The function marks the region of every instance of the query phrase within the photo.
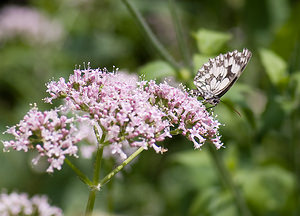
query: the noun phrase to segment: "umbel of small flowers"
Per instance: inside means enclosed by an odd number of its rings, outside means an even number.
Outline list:
[[[56,43],[63,39],[64,33],[63,28],[60,23],[54,20],[49,19],[46,15],[36,9],[28,7],[18,6],[13,5],[9,5],[4,7],[0,11],[0,41],[3,42],[17,37],[28,43],[32,45]]]
[[[50,81],[47,85],[47,92],[51,95],[44,100],[50,104],[55,99],[63,99],[64,105],[54,110],[41,112],[35,105],[16,126],[10,128],[5,132],[13,135],[15,139],[10,141],[3,141],[5,151],[13,149],[18,151],[22,150],[26,152],[30,149],[38,150],[39,156],[34,160],[35,164],[40,157],[46,157],[49,163],[48,172],[52,172],[56,169],[60,170],[67,155],[77,157],[78,143],[84,138],[78,129],[78,124],[85,123],[98,128],[101,144],[110,150],[111,154],[119,157],[123,160],[127,159],[126,148],[142,147],[144,149],[152,148],[158,153],[163,153],[168,150],[160,145],[160,142],[177,134],[181,134],[193,142],[194,148],[198,149],[208,140],[218,148],[222,146],[218,132],[219,122],[207,112],[203,104],[184,90],[173,87],[165,83],[158,84],[154,81],[141,81],[133,82],[121,76],[118,72],[110,73],[106,70],[88,68],[81,70],[77,68],[67,81],[63,77],[56,81]],[[69,111],[74,115],[71,119],[66,116]]]
[[[19,193],[13,192],[9,194],[3,191],[0,195],[0,215],[3,216],[17,216],[19,215],[30,216],[34,215],[39,216],[61,216],[63,215],[62,210],[57,207],[53,206],[51,206],[48,202],[48,198],[45,196],[36,195],[31,198],[28,197],[28,194],[24,193]]]
[[[40,112],[35,104],[34,106],[17,125],[10,128],[4,133],[12,134],[15,138],[15,140],[7,141],[3,141],[5,151],[7,151],[11,148],[18,151],[22,150],[26,152],[30,149],[35,149],[39,154],[33,161],[34,165],[39,161],[40,157],[46,157],[50,165],[47,170],[47,172],[53,172],[54,168],[60,170],[65,158],[65,155],[76,156],[78,149],[75,144],[80,141],[75,134],[76,128],[74,125],[74,119],[58,114],[58,110]]]

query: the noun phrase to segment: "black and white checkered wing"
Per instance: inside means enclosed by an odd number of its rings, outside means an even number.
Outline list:
[[[220,99],[231,87],[240,76],[250,59],[252,54],[249,50],[243,49],[242,53],[236,50],[225,54],[221,54],[215,58],[211,59],[200,68],[197,74],[194,79],[194,83],[198,91],[198,95],[202,97],[209,103],[213,105],[217,105]]]

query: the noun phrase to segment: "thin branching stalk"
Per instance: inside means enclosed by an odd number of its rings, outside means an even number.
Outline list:
[[[127,8],[135,19],[153,46],[163,59],[169,63],[176,71],[178,74],[179,76],[179,71],[180,67],[174,59],[167,51],[164,47],[159,41],[152,31],[149,26],[146,22],[142,16],[139,12],[130,1],[126,0],[122,0],[122,1]]]
[[[90,191],[89,198],[87,204],[85,215],[86,216],[91,216],[92,214],[95,201],[96,193],[101,187],[109,182],[115,174],[116,174],[120,171],[136,157],[145,149],[142,147],[141,146],[138,150],[131,155],[120,165],[112,171],[99,182],[101,183],[95,182],[94,183],[93,187],[90,187]],[[100,171],[100,169],[96,168],[94,170],[94,181],[95,179],[95,175],[96,175],[100,174],[95,171],[98,170]],[[100,151],[101,151],[101,148],[98,148],[98,151]],[[103,154],[103,146],[102,148],[102,152]],[[99,152],[99,157],[100,157],[100,153]],[[104,145],[100,145],[98,146],[102,146]],[[98,154],[98,153],[97,151],[97,156]]]
[[[241,215],[246,216],[250,216],[252,215],[250,211],[247,206],[244,198],[237,187],[234,183],[229,172],[224,165],[224,164],[221,159],[219,154],[217,154],[216,150],[213,145],[208,145],[209,147],[210,154],[216,167],[221,180],[222,180],[225,186],[231,191],[239,210],[240,210]]]
[[[85,216],[91,216],[93,212],[94,204],[95,203],[96,191],[94,190],[90,190],[89,196],[86,209]]]
[[[85,215],[88,216],[92,215],[93,210],[95,201],[96,193],[99,189],[100,190],[99,184],[100,172],[104,146],[102,143],[105,138],[105,137],[104,133],[100,139],[100,137],[99,132],[96,126],[94,126],[94,132],[96,136],[97,140],[97,149],[96,158],[94,166],[93,182],[93,186],[91,188],[90,186],[90,191],[88,200],[86,208],[86,212]]]
[[[169,6],[172,17],[173,23],[175,28],[176,36],[180,52],[184,61],[184,66],[190,70],[190,74],[192,74],[194,69],[193,66],[186,41],[184,38],[183,30],[178,14],[176,10],[176,6],[174,2],[174,0],[169,0]]]
[[[100,174],[101,164],[102,160],[103,152],[104,145],[102,144],[104,140],[105,135],[104,135],[100,138],[99,132],[96,126],[94,126],[94,132],[96,136],[97,142],[97,151],[95,165],[94,170],[94,174],[93,179],[94,185],[97,185],[99,182]]]
[[[100,187],[101,187],[106,184],[106,183],[110,181],[111,178],[121,170],[128,164],[144,150],[144,149],[145,148],[141,147],[131,155],[121,164],[112,171],[107,175],[100,181]]]
[[[114,206],[113,191],[114,183],[114,179],[111,179],[109,183],[107,185],[107,192],[108,190],[107,197],[107,210],[110,215],[113,215]]]
[[[65,158],[65,161],[76,174],[83,183],[91,187],[93,184],[93,182],[83,173],[72,163],[69,159]]]

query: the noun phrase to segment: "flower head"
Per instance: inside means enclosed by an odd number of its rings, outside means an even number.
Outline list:
[[[50,206],[48,202],[48,198],[45,196],[40,196],[36,195],[31,198],[30,199],[26,193],[21,193],[19,194],[15,192],[11,193],[12,194],[2,193],[0,195],[0,215],[5,216],[14,216],[21,215],[28,216],[32,215],[43,216],[62,216],[62,210],[54,206]]]
[[[220,123],[211,116],[206,110],[205,106],[199,101],[195,97],[191,96],[184,90],[179,89],[171,86],[166,83],[157,84],[153,81],[145,82],[146,81],[139,83],[144,89],[147,92],[151,94],[150,100],[158,106],[160,110],[163,110],[168,118],[169,121],[172,126],[194,143],[194,147],[197,149],[201,147],[208,138],[218,149],[222,146],[218,133],[218,130]]]
[[[113,152],[125,158],[125,155],[122,149],[122,143],[128,143],[133,147],[139,147],[143,146],[145,149],[149,146],[154,148],[157,152],[161,152],[162,148],[154,144],[170,136],[168,131],[170,125],[166,118],[166,114],[149,102],[150,95],[141,88],[137,87],[136,82],[128,82],[123,77],[119,78],[118,74],[110,73],[97,69],[95,70],[87,69],[85,70],[75,70],[73,75],[71,75],[67,84],[63,78],[56,82],[53,81],[48,84],[48,91],[51,97],[44,99],[48,102],[60,97],[65,99],[67,109],[74,111],[80,111],[84,113],[80,118],[83,120],[90,120],[97,123],[103,131],[106,137],[106,141],[113,146]]]
[[[46,171],[51,172],[55,169],[61,169],[66,155],[77,156],[78,149],[77,144],[80,140],[89,140],[90,145],[86,145],[81,148],[83,155],[90,157],[93,151],[97,149],[95,136],[91,135],[93,125],[101,132],[101,144],[105,146],[104,155],[114,155],[122,160],[126,159],[129,153],[137,147],[152,148],[158,153],[162,153],[167,150],[158,143],[173,135],[181,134],[193,142],[194,148],[198,149],[208,140],[218,148],[222,146],[218,132],[220,123],[206,111],[205,106],[193,96],[189,95],[187,91],[173,87],[165,83],[158,84],[154,81],[137,81],[134,77],[121,75],[117,73],[109,73],[105,70],[88,68],[84,70],[76,69],[66,82],[62,77],[59,81],[52,81],[47,84],[47,92],[51,95],[44,100],[49,103],[58,98],[63,98],[65,103],[59,110],[74,112],[74,118],[69,118],[55,110],[41,112],[34,106],[16,126],[10,128],[5,132],[14,135],[15,140],[9,141],[2,141],[6,150],[12,148],[19,151],[33,149],[38,150],[39,156],[33,161],[37,162],[40,157],[46,157],[50,165]],[[79,122],[79,131],[75,126],[75,122]]]
[[[43,44],[51,42],[55,42],[61,39],[63,35],[63,30],[59,23],[54,21],[49,20],[47,17],[38,11],[32,8],[16,6],[5,6],[0,12],[0,40],[6,40],[18,36],[32,43],[38,43]]]
[[[105,143],[110,146],[112,153],[120,156],[126,158],[123,148],[126,144],[132,147],[151,147],[157,152],[163,153],[167,150],[156,144],[168,137],[172,137],[171,133],[181,134],[185,136],[194,143],[194,148],[200,148],[206,140],[211,140],[218,149],[222,145],[218,133],[219,123],[206,110],[202,103],[185,91],[169,86],[167,83],[157,84],[153,81],[132,82],[120,77],[119,73],[109,73],[105,70],[88,68],[84,70],[76,69],[67,82],[62,78],[58,81],[51,81],[47,86],[47,91],[50,95],[45,101],[51,103],[53,99],[63,98],[65,102],[64,109],[76,112],[80,112],[80,119],[90,121],[91,126],[96,123],[101,128],[103,136],[105,136]]]
[[[58,115],[58,110],[54,110],[42,112],[38,110],[36,106],[34,106],[17,125],[10,128],[5,132],[14,136],[15,140],[7,141],[3,141],[5,150],[13,149],[18,151],[22,150],[26,152],[30,149],[38,150],[39,156],[33,160],[36,163],[40,157],[46,157],[50,165],[47,170],[47,172],[53,172],[54,168],[60,170],[66,155],[75,156],[78,149],[75,144],[80,141],[78,137],[74,136],[76,129],[73,123],[74,120],[63,115]]]

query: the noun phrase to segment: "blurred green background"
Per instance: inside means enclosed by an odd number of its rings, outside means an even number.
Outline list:
[[[179,69],[173,67],[162,58],[150,42],[132,15],[121,0],[31,0],[9,1],[5,0],[0,3],[0,129],[4,132],[6,126],[16,124],[30,108],[29,103],[37,103],[40,109],[50,109],[49,105],[43,104],[42,99],[47,95],[44,83],[62,76],[67,78],[76,66],[91,63],[91,68],[106,67],[110,70],[115,66],[130,73],[145,74],[145,78],[161,80],[165,77],[175,77],[177,81],[190,86],[198,68],[211,57],[236,49],[241,50],[245,47],[252,51],[253,57],[239,80],[222,99],[226,103],[241,113],[241,116],[221,102],[214,110],[223,125],[220,132],[226,148],[217,151],[236,186],[241,192],[252,215],[300,215],[300,43],[300,0],[182,0],[173,2],[183,35],[185,43],[178,43],[174,13],[168,1],[129,0],[141,13],[159,40],[180,65]],[[111,208],[116,215],[204,215],[222,216],[241,215],[231,191],[220,176],[206,144],[201,150],[193,150],[192,144],[179,135],[164,144],[170,150],[163,155],[158,155],[152,150],[142,153],[138,160],[97,194],[95,210],[101,216]],[[88,189],[75,175],[68,166],[52,175],[46,174],[31,165],[34,153],[12,152],[0,154],[0,188],[33,194],[47,194],[54,205],[61,207],[67,215],[81,215],[84,210],[88,196]],[[92,162],[84,159],[73,160],[84,172],[90,174],[92,170]],[[110,167],[110,162],[106,162],[106,167]],[[1,134],[1,139],[7,138]]]

